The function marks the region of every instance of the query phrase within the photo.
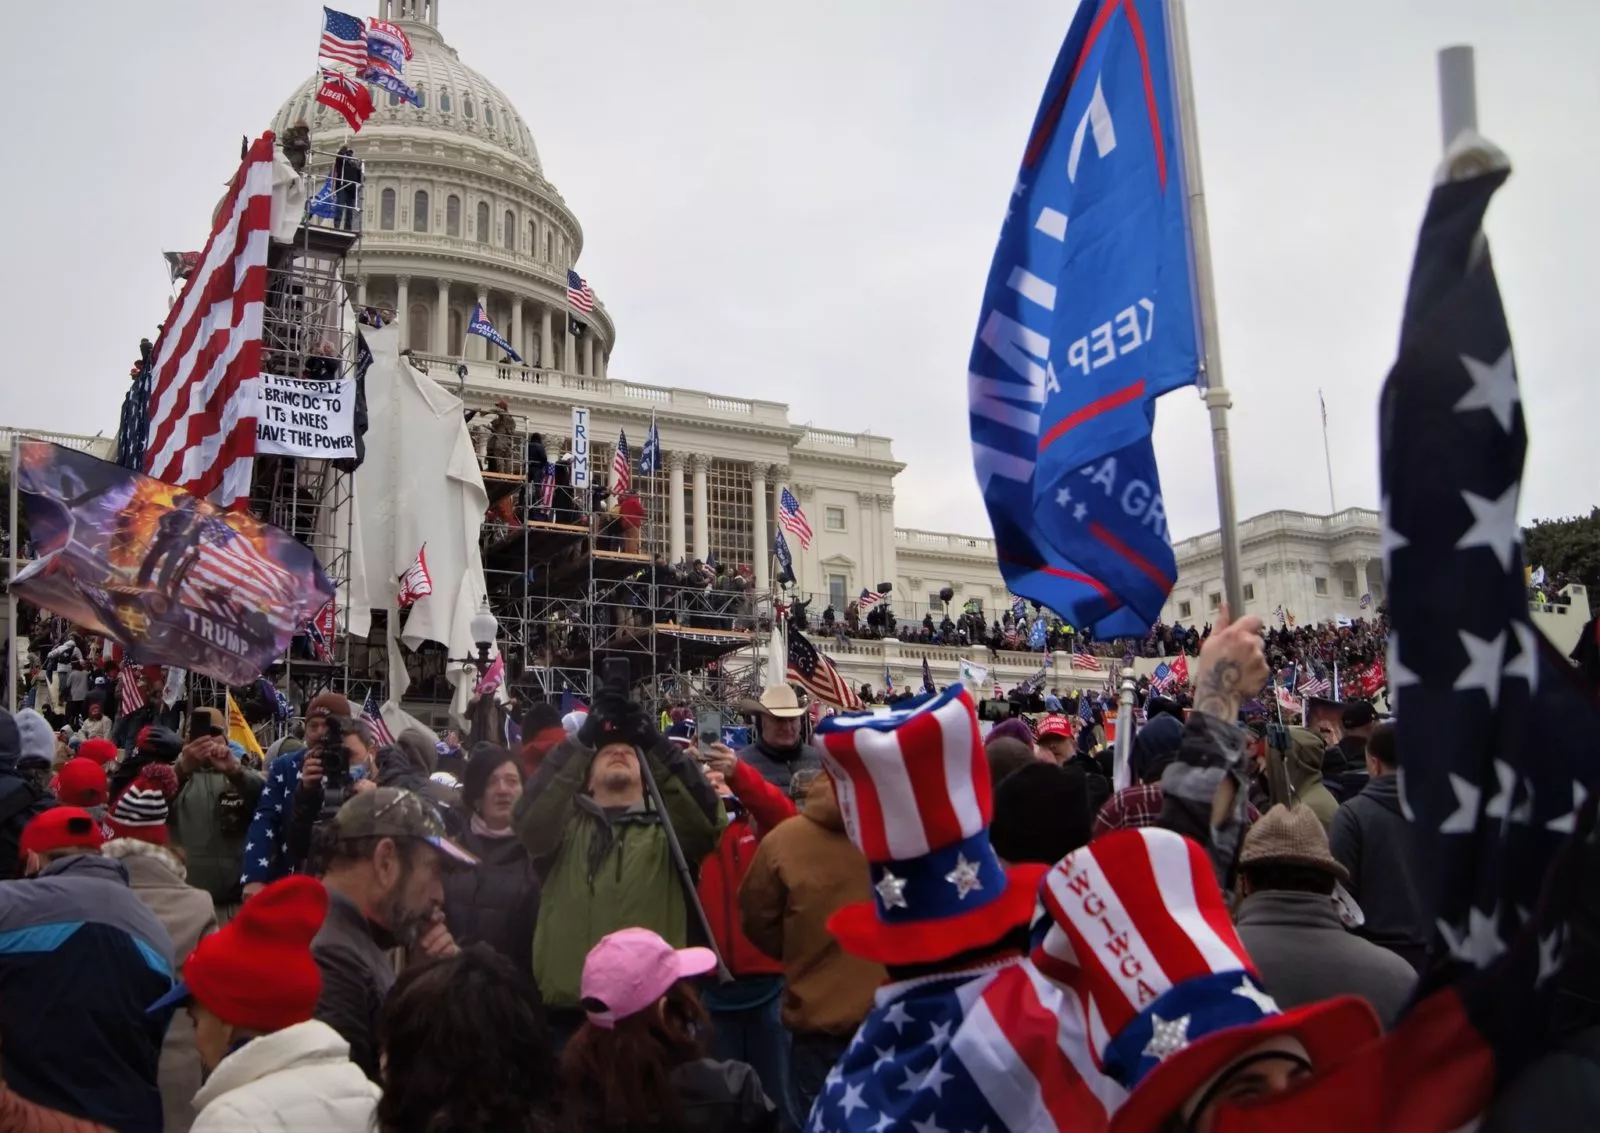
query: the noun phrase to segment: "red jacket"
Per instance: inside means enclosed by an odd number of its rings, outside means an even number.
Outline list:
[[[727,825],[716,852],[708,856],[701,865],[698,891],[722,956],[733,975],[784,974],[784,965],[758,950],[745,935],[740,923],[739,889],[755,855],[759,837],[781,822],[796,815],[796,808],[785,792],[765,780],[754,768],[740,761],[727,784],[746,811]]]

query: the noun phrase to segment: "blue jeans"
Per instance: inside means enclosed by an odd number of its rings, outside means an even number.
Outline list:
[[[701,996],[711,1018],[713,1033],[709,1054],[713,1059],[748,1063],[756,1072],[765,1093],[782,1115],[788,1093],[788,1074],[790,1055],[789,1034],[780,1021],[783,984],[780,976],[740,976],[727,985],[707,985]]]

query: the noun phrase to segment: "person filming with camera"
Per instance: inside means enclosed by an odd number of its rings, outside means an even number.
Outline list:
[[[677,949],[687,943],[690,898],[674,861],[671,839],[674,835],[687,862],[699,863],[715,850],[727,817],[719,799],[692,757],[662,737],[648,713],[613,689],[598,697],[576,737],[558,745],[546,756],[517,806],[513,822],[542,882],[541,906],[533,944],[533,970],[557,1035],[570,1036],[582,1023],[582,971],[588,951],[610,932],[629,927],[651,928]],[[656,808],[640,762],[645,762],[665,812]]]
[[[330,821],[344,802],[358,794],[377,789],[377,756],[375,738],[369,725],[346,717],[330,716],[318,742],[306,750],[287,834],[287,853],[294,869],[300,870],[310,861],[316,844],[315,831]]]

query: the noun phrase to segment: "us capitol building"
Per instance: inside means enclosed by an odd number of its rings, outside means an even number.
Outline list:
[[[807,551],[790,537],[799,590],[814,597],[813,615],[888,581],[895,614],[903,622],[940,615],[939,591],[955,591],[954,611],[972,601],[996,618],[1010,603],[989,537],[899,528],[894,521],[895,480],[903,468],[886,437],[795,425],[781,402],[691,389],[640,384],[608,373],[619,328],[602,302],[586,315],[567,307],[567,271],[579,269],[585,234],[573,210],[548,178],[527,122],[500,90],[461,60],[439,31],[440,0],[378,0],[378,16],[402,25],[415,49],[403,77],[422,99],[418,107],[378,90],[374,115],[352,136],[337,113],[314,102],[318,79],[310,77],[285,101],[270,125],[280,135],[301,119],[310,125],[318,152],[349,144],[364,166],[362,236],[349,264],[361,304],[392,310],[415,360],[474,407],[487,410],[503,398],[522,430],[542,432],[552,459],[561,451],[575,405],[590,409],[593,470],[607,469],[618,429],[626,429],[635,462],[653,417],[661,433],[665,469],[634,481],[650,511],[643,550],[751,566],[758,590],[767,588],[778,495],[787,486],[799,499],[816,534]],[[1276,511],[1242,523],[1247,610],[1267,618],[1280,603],[1304,622],[1360,614],[1360,595],[1382,601],[1379,517],[1374,511],[1350,509],[1329,517]],[[981,646],[962,650],[885,642],[854,642],[842,653],[821,641],[851,681],[881,686],[886,665],[897,682],[916,678],[926,655],[938,680],[954,680],[958,656],[990,662]],[[1212,619],[1221,594],[1218,538],[1213,532],[1178,544],[1179,577],[1162,618],[1201,622]],[[505,364],[484,339],[463,333],[479,303],[524,359],[523,365]],[[994,672],[1008,686],[1038,670],[1038,654],[1001,653]],[[1100,684],[1101,674],[1072,675],[1060,660],[1050,684]],[[101,450],[109,441],[56,435],[49,440]]]

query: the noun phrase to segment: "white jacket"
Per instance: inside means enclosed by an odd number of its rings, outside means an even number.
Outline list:
[[[374,1111],[382,1092],[349,1059],[349,1044],[328,1026],[314,1019],[253,1040],[224,1058],[194,1098],[194,1108],[200,1112],[191,1133],[252,1133],[256,1131],[369,1133]]]

